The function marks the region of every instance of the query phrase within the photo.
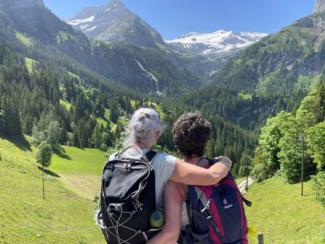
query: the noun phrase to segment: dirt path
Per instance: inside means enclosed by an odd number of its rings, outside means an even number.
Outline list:
[[[242,182],[238,184],[238,187],[241,193],[244,194],[246,193],[246,179],[242,181]],[[248,188],[254,181],[251,176],[250,178],[249,176],[248,181]]]

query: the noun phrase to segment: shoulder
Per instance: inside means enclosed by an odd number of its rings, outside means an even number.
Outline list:
[[[155,157],[153,158],[156,159],[163,161],[176,161],[177,158],[176,157],[165,152],[159,151],[155,151],[156,153]]]
[[[177,158],[167,153],[159,151],[158,150],[155,156],[152,161],[152,164],[156,172],[160,174],[161,175],[166,176],[167,180],[170,177],[174,170],[176,163]]]
[[[212,159],[212,163],[222,163],[228,166],[229,167],[231,167],[233,163],[231,159],[225,156],[219,156],[217,157],[216,157]]]
[[[110,155],[109,156],[108,160],[111,161],[115,159],[117,154],[119,153],[117,152],[114,153]]]

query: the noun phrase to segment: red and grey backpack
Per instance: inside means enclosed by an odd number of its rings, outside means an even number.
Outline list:
[[[181,236],[181,243],[185,244],[244,244],[248,243],[247,238],[247,220],[245,214],[243,203],[244,202],[249,206],[251,206],[251,202],[243,198],[230,172],[229,172],[227,176],[216,185],[206,186],[189,186],[186,201],[189,224]],[[206,167],[209,167],[213,164],[218,163],[218,160],[214,159],[215,160],[206,160]]]

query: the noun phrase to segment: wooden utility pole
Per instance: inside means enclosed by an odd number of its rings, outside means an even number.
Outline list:
[[[303,196],[303,190],[304,174],[304,143],[305,139],[304,135],[300,135],[302,136],[299,136],[299,141],[301,142],[302,148],[302,154],[301,169],[301,196]]]
[[[44,165],[43,168],[42,173],[42,177],[43,191],[43,199],[45,199],[45,184],[44,180],[45,182],[44,175]]]
[[[263,233],[259,233],[258,236],[258,244],[264,244],[264,237]]]
[[[246,175],[246,182],[245,189],[247,193],[248,190],[248,186],[249,172],[248,161],[246,157],[245,162],[245,169],[246,173],[245,171]]]

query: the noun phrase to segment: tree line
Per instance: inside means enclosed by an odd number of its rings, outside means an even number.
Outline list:
[[[307,96],[303,100],[297,110],[291,113],[283,111],[273,117],[268,119],[260,134],[252,163],[253,168],[252,173],[257,181],[262,181],[271,177],[276,174],[280,174],[290,183],[295,183],[300,180],[301,174],[302,160],[304,165],[304,179],[307,179],[316,174],[315,182],[317,182],[318,197],[325,201],[325,107],[325,85],[323,81],[319,81]]]

